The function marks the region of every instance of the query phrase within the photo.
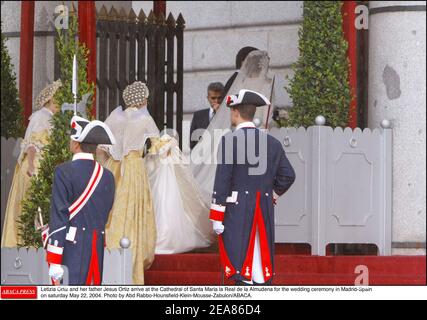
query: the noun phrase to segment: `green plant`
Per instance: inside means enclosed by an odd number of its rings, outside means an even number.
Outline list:
[[[54,170],[57,165],[62,163],[71,159],[71,154],[69,150],[69,137],[70,121],[74,112],[68,111],[64,113],[59,112],[54,115],[52,119],[52,129],[48,144],[45,146],[37,175],[32,178],[30,187],[27,193],[27,199],[23,201],[23,210],[18,223],[19,236],[20,240],[19,246],[32,247],[38,247],[42,246],[40,231],[35,230],[34,221],[38,208],[41,208],[43,219],[43,223],[49,223],[50,207]],[[56,44],[59,53],[62,87],[55,93],[55,99],[60,106],[65,102],[73,103],[72,84],[72,77],[73,59],[75,53],[77,55],[78,67],[78,101],[86,93],[94,91],[94,84],[87,82],[86,68],[87,64],[88,49],[76,39],[78,24],[76,15],[71,15],[69,21],[69,28],[64,35],[59,29]],[[91,105],[87,109],[87,114],[91,114]],[[93,101],[89,99],[89,104]]]
[[[16,76],[13,70],[9,53],[5,42],[7,39],[2,32],[1,34],[1,136],[7,138],[14,137],[12,138],[22,137],[24,133],[23,116],[23,109],[19,99],[18,91],[16,83]]]
[[[348,44],[344,37],[342,26],[341,1],[304,1],[303,23],[299,31],[299,59],[293,65],[294,76],[286,89],[293,101],[293,106],[289,111],[289,119],[280,121],[279,126],[302,126],[307,127],[313,125],[316,116],[323,115],[327,120],[326,124],[333,127],[339,126],[343,127],[347,126],[349,105],[351,101],[351,92],[348,80],[349,76],[349,63],[346,52]]]

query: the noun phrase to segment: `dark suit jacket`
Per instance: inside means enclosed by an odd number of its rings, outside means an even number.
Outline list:
[[[191,123],[190,134],[190,147],[192,150],[199,140],[201,136],[201,134],[197,134],[193,140],[192,139],[192,133],[197,129],[206,129],[208,126],[210,121],[209,118],[209,114],[210,108],[206,108],[208,109],[203,109],[195,112]]]
[[[236,94],[236,92],[229,92],[229,90],[231,86],[236,78],[238,74],[237,70],[236,72],[234,72],[232,76],[228,79],[224,88],[224,96],[226,96],[232,94]]]

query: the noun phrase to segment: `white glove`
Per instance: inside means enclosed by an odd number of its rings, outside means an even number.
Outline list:
[[[213,229],[217,235],[222,234],[224,230],[224,226],[221,221],[213,221]]]
[[[159,149],[159,156],[164,159],[165,158],[169,155],[170,155],[170,150],[178,146],[178,141],[174,138],[166,134],[164,134],[160,139],[160,141],[165,142],[163,141],[168,141],[168,143],[167,143]]]
[[[49,276],[55,280],[61,280],[63,276],[64,272],[64,271],[61,265],[57,264],[50,264],[49,271]]]

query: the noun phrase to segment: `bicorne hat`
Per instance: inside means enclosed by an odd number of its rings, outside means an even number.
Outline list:
[[[255,91],[245,89],[241,89],[238,94],[232,95],[228,95],[226,98],[226,105],[229,107],[233,107],[241,105],[254,105],[258,107],[262,106],[269,105],[271,104],[269,100],[263,95]]]
[[[104,122],[97,120],[90,121],[84,118],[78,116],[74,116],[71,120],[71,139],[77,142],[91,144],[102,144],[111,145],[115,144],[115,139],[110,129]]]

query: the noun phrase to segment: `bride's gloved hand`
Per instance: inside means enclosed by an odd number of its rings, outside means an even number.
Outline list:
[[[224,226],[221,221],[213,221],[213,229],[217,235],[222,234],[224,230]]]
[[[178,146],[178,143],[176,139],[166,134],[160,138],[160,145],[162,145],[159,150],[159,156],[162,158],[164,158],[170,155],[170,150],[173,148]]]

